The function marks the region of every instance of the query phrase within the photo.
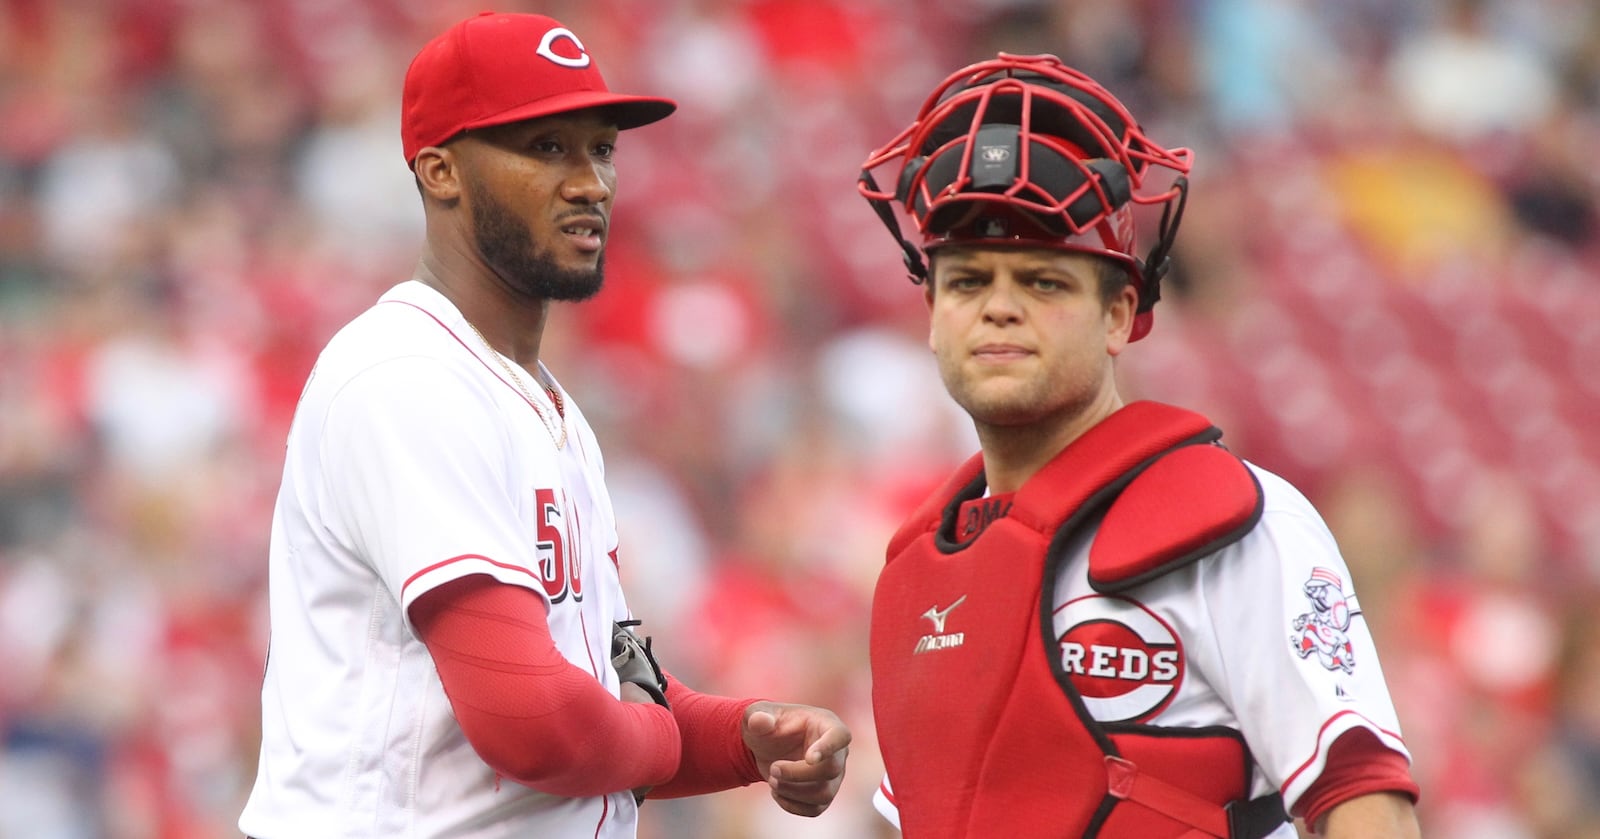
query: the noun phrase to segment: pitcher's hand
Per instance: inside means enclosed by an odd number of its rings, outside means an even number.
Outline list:
[[[826,810],[838,792],[844,777],[848,748],[852,735],[840,718],[828,709],[804,705],[759,701],[746,708],[743,726],[743,738],[761,772],[771,788],[772,797],[785,811],[813,818]]]

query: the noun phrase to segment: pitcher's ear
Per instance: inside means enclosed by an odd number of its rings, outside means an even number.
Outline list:
[[[459,198],[461,191],[458,162],[455,154],[449,149],[436,146],[429,146],[420,150],[414,160],[412,168],[424,196],[440,201],[448,202]]]

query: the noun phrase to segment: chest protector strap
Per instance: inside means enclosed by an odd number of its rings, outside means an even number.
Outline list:
[[[1190,829],[1178,839],[1262,839],[1286,820],[1281,795],[1275,793],[1249,800],[1234,800],[1221,807],[1180,787],[1143,772],[1131,761],[1115,755],[1105,755],[1108,796],[1141,805]]]

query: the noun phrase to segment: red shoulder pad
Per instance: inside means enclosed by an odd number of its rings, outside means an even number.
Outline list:
[[[921,534],[938,528],[946,505],[952,500],[956,493],[976,479],[983,467],[983,456],[979,453],[972,456],[937,490],[921,503],[918,507],[904,522],[890,540],[886,553],[886,562],[901,554],[909,544]]]
[[[1258,480],[1241,459],[1219,445],[1185,445],[1163,456],[1134,477],[1109,508],[1090,549],[1088,579],[1093,588],[1103,593],[1119,592],[1148,581],[1239,540],[1260,520],[1264,499]]]

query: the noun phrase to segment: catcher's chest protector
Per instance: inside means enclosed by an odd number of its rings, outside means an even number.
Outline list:
[[[953,542],[955,510],[983,489],[979,457],[969,461],[894,537],[875,593],[871,637],[874,708],[879,739],[906,838],[954,837],[1164,839],[1261,835],[1282,822],[1281,808],[1263,825],[1244,830],[1222,808],[1242,800],[1248,794],[1251,762],[1240,736],[1226,729],[1182,730],[1148,726],[1102,726],[1094,721],[1061,668],[1050,618],[1056,565],[1068,536],[1081,524],[1102,519],[1090,557],[1090,583],[1101,592],[1121,591],[1242,538],[1260,518],[1261,489],[1242,461],[1213,443],[1221,434],[1198,414],[1148,401],[1127,405],[1067,448],[1014,495],[1010,512],[964,543]]]

